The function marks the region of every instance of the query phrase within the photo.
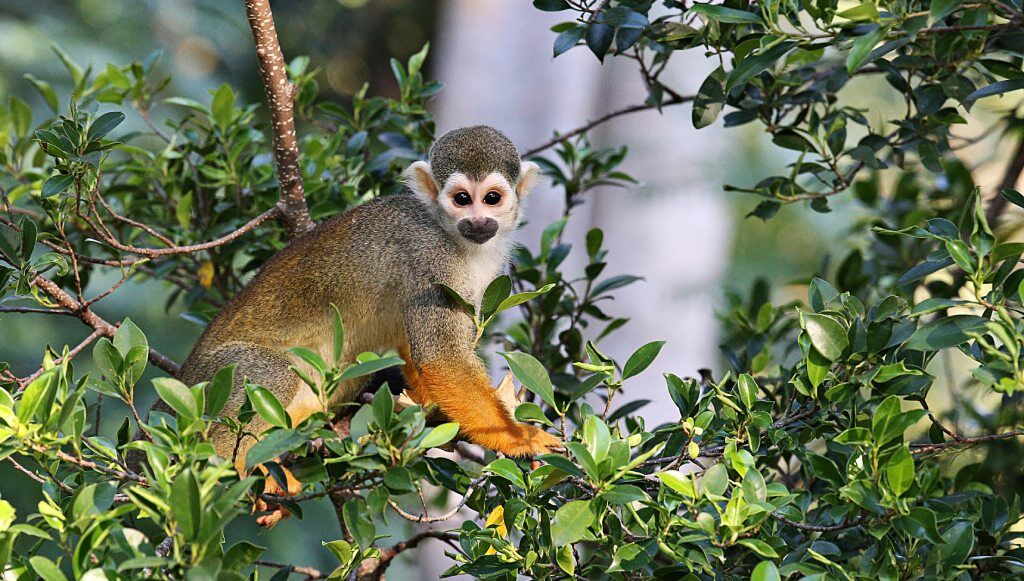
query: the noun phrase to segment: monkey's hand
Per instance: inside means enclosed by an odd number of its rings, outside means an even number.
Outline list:
[[[256,521],[259,526],[269,529],[274,527],[277,523],[291,515],[290,511],[281,505],[268,502],[261,497],[256,497],[253,506],[253,513],[267,512],[257,517]],[[263,494],[283,497],[297,495],[301,490],[301,484],[287,468],[281,467],[284,473],[287,487],[283,488],[274,477],[268,474],[266,469],[260,464],[259,468],[266,476]]]

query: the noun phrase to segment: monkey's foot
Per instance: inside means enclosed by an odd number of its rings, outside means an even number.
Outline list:
[[[494,444],[493,449],[508,456],[525,457],[563,451],[564,443],[556,436],[534,426],[523,424],[515,424],[515,431]]]
[[[263,494],[284,497],[300,494],[302,485],[287,468],[281,467],[286,479],[286,488],[282,488],[275,478],[269,475],[264,467],[260,464],[259,468],[265,475]],[[285,518],[291,515],[290,511],[281,505],[270,503],[259,496],[255,500],[253,506],[253,513],[262,512],[268,512],[256,518],[257,525],[269,529]]]

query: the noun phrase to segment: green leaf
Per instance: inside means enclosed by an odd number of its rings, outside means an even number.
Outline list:
[[[501,458],[492,462],[484,468],[484,472],[489,472],[502,478],[521,488],[525,489],[526,487],[522,472],[518,465],[512,460],[508,458]]]
[[[20,254],[22,261],[29,262],[35,247],[37,239],[37,228],[35,222],[26,216],[20,221],[21,233],[21,245]]]
[[[232,391],[234,384],[235,364],[219,369],[214,375],[208,385],[207,398],[207,414],[212,418],[218,417],[226,404]]]
[[[812,344],[818,352],[831,361],[839,359],[843,352],[848,346],[849,342],[846,330],[834,319],[826,315],[809,313],[802,313],[804,325]]]
[[[954,299],[949,299],[932,297],[921,302],[914,306],[910,312],[910,316],[914,317],[923,315],[961,305],[966,304],[965,301]]]
[[[885,26],[875,28],[874,30],[858,38],[852,43],[850,51],[847,55],[846,68],[848,73],[852,74],[867,62],[872,50],[885,36],[889,32],[889,27]]]
[[[763,24],[760,15],[750,12],[735,9],[715,4],[693,4],[687,12],[699,14],[706,17],[711,20],[724,23],[735,24]]]
[[[547,371],[539,361],[531,355],[523,352],[500,352],[507,362],[511,371],[520,382],[528,389],[537,395],[550,406],[557,409],[554,398],[554,388]]]
[[[487,287],[482,297],[480,312],[482,317],[487,317],[493,313],[497,312],[499,305],[510,295],[512,288],[512,283],[511,278],[507,275],[501,275],[493,280]]]
[[[335,541],[321,543],[338,559],[338,561],[343,565],[348,563],[351,559],[353,555],[353,550],[351,544],[343,540],[337,540]]]
[[[86,137],[90,141],[98,140],[104,137],[124,121],[125,117],[123,113],[115,111],[106,113],[100,116],[91,123]]]
[[[570,7],[566,0],[533,0],[533,6],[539,10],[544,11],[556,12],[559,11],[568,10]]]
[[[373,397],[372,403],[373,417],[378,426],[383,429],[387,429],[391,421],[394,409],[394,400],[388,386],[381,386]]]
[[[202,502],[199,487],[195,475],[191,469],[185,469],[177,475],[171,486],[170,501],[173,516],[185,537],[191,539],[197,534],[200,528],[202,512]]]
[[[728,488],[728,471],[724,463],[718,463],[706,470],[700,483],[701,493],[705,495],[710,495],[714,497],[722,497]]]
[[[693,101],[692,120],[694,127],[698,129],[711,125],[719,116],[724,106],[726,99],[725,86],[726,76],[723,67],[719,67],[704,80]]]
[[[748,538],[737,541],[739,544],[749,548],[762,557],[774,558],[778,558],[779,556],[776,550],[765,542],[755,538]],[[764,564],[766,562],[762,562],[759,566]]]
[[[657,475],[663,484],[685,496],[691,498],[695,498],[696,494],[692,477],[677,470],[668,470],[659,473]]]
[[[1000,191],[1000,196],[1017,206],[1024,209],[1024,196],[1017,191],[1012,189],[1004,189]]]
[[[41,190],[41,197],[46,198],[59,194],[63,192],[74,183],[74,177],[71,175],[56,175],[47,179],[43,184]]]
[[[852,446],[855,445],[865,445],[871,443],[871,432],[866,428],[860,427],[856,427],[845,430],[836,436],[835,441],[840,444]]]
[[[813,277],[809,285],[808,292],[808,303],[815,312],[820,312],[826,309],[835,300],[839,297],[839,293],[829,282],[817,277]]]
[[[976,270],[976,262],[969,248],[966,243],[960,240],[946,240],[945,245],[947,250],[954,262],[969,274],[973,274]]]
[[[974,531],[971,523],[966,521],[958,521],[945,531],[943,538],[944,542],[939,548],[939,552],[943,565],[950,567],[964,563],[970,555],[975,541]]]
[[[928,414],[927,410],[920,409],[903,412],[901,408],[901,399],[895,395],[890,395],[877,407],[872,418],[872,427],[871,431],[875,441],[879,445],[883,445],[895,438],[903,436],[906,430]]]
[[[844,483],[844,479],[837,465],[830,459],[824,456],[811,453],[807,453],[804,460],[808,463],[815,477],[823,479],[836,486],[842,486]]]
[[[59,104],[56,92],[50,83],[40,79],[31,74],[25,74],[24,76],[36,89],[43,97],[51,111],[56,115],[59,111]]]
[[[116,486],[112,483],[106,482],[87,485],[76,493],[73,505],[73,514],[76,519],[80,519],[101,514],[109,510],[115,498]]]
[[[731,93],[734,88],[745,85],[750,79],[771,67],[797,45],[792,41],[783,41],[756,55],[748,55],[732,70],[727,79],[726,86],[726,94]]]
[[[584,538],[588,529],[594,521],[594,516],[590,507],[590,500],[575,500],[567,503],[557,510],[551,524],[551,541],[553,546],[561,546],[570,545]]]
[[[874,0],[867,0],[856,6],[836,13],[836,16],[854,21],[875,20],[879,20],[879,14],[874,2]]]
[[[1024,79],[1010,79],[993,83],[978,89],[969,94],[963,101],[963,105],[969,110],[975,101],[984,98],[1024,89]]]
[[[187,424],[200,417],[201,411],[189,388],[179,381],[171,377],[153,378],[154,386],[160,398],[172,408],[183,422]]]
[[[780,581],[781,579],[777,566],[771,561],[761,561],[754,569],[751,575],[751,581]]]
[[[553,47],[553,57],[557,57],[571,49],[579,43],[583,38],[586,31],[586,27],[575,26],[559,33],[554,42]]]
[[[615,505],[624,505],[633,502],[644,501],[650,498],[641,488],[633,485],[615,485],[607,488],[600,494],[600,498],[609,503]]]
[[[575,575],[574,575],[577,564],[572,545],[565,545],[557,548],[555,555],[556,561],[560,569],[567,573],[575,579]]]
[[[28,560],[32,568],[39,577],[44,581],[67,581],[67,579],[61,571],[59,567],[45,557],[36,555],[29,558]]]
[[[343,507],[343,518],[347,528],[354,538],[361,549],[366,550],[371,546],[375,538],[376,533],[376,529],[367,509],[366,503],[361,497],[347,501]]]
[[[607,456],[611,441],[610,431],[607,425],[597,416],[591,415],[585,419],[583,429],[583,441],[591,455],[596,463],[602,462]]]
[[[757,469],[750,468],[744,476],[741,485],[741,489],[745,500],[749,503],[753,504],[759,502],[765,501],[767,497],[767,486],[763,477]]]
[[[246,453],[246,470],[250,469],[254,466],[265,463],[305,443],[306,439],[302,434],[292,429],[281,429],[268,432]]]
[[[913,456],[905,445],[895,451],[885,467],[885,474],[891,490],[896,496],[900,496],[904,493],[909,490],[915,479]]]
[[[532,402],[525,402],[518,405],[514,414],[516,420],[521,422],[532,421],[538,422],[553,427],[553,423],[548,419],[541,408],[536,404]]]
[[[934,0],[930,2],[929,17],[929,24],[932,24],[944,18],[955,11],[963,2],[963,0]]]
[[[348,367],[340,376],[340,380],[348,380],[373,374],[384,369],[405,365],[405,361],[399,357],[395,356],[389,356],[369,360]]]
[[[655,341],[646,344],[635,351],[629,358],[623,368],[622,377],[623,381],[641,373],[650,365],[660,352],[666,341]]]
[[[243,540],[234,544],[225,551],[222,566],[223,570],[231,572],[239,572],[253,563],[267,548],[258,546],[248,541]]]
[[[740,375],[737,381],[737,388],[740,399],[747,410],[751,410],[756,402],[759,388],[754,379],[749,375],[744,373]]]
[[[289,416],[284,407],[273,393],[261,386],[255,384],[247,383],[245,389],[254,408],[257,412],[266,422],[272,426],[283,428],[291,428],[291,421]]]
[[[495,313],[502,312],[509,309],[524,303],[550,291],[555,287],[555,283],[550,283],[534,291],[530,291],[514,294],[503,300],[495,309]]]
[[[904,345],[908,349],[927,351],[934,351],[957,346],[969,340],[969,333],[985,333],[988,319],[972,315],[953,315],[946,317],[940,317],[918,328]]]
[[[315,369],[319,374],[323,375],[328,368],[327,364],[319,354],[309,349],[301,347],[288,348],[288,352],[294,355]]]
[[[211,115],[214,121],[221,131],[226,131],[232,120],[233,116],[235,97],[233,89],[226,83],[220,86],[214,93],[211,106]]]
[[[463,297],[454,289],[443,283],[434,283],[440,288],[463,309],[463,311],[475,318],[476,316],[476,308],[472,303]]]
[[[459,424],[455,422],[448,422],[440,425],[434,428],[424,436],[419,445],[420,448],[425,449],[439,447],[449,442],[458,434],[459,428]]]

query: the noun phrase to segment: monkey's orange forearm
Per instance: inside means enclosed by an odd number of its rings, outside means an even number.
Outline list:
[[[523,437],[523,427],[512,419],[498,398],[496,390],[491,386],[489,378],[480,370],[468,365],[462,366],[427,364],[418,367],[415,374],[406,374],[410,382],[412,399],[421,403],[435,403],[449,419],[459,423],[461,431],[472,441],[489,448],[503,451],[520,444]]]

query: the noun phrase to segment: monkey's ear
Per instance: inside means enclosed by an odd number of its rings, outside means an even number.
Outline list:
[[[430,203],[436,202],[438,192],[430,165],[423,161],[416,161],[409,166],[402,174],[402,178],[405,184],[418,196],[424,201]]]
[[[541,175],[541,169],[536,163],[528,161],[521,162],[520,178],[516,188],[516,194],[521,198],[528,196],[532,188],[535,186]]]

